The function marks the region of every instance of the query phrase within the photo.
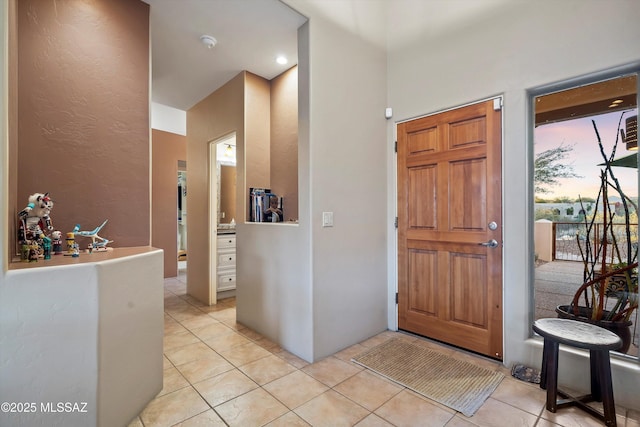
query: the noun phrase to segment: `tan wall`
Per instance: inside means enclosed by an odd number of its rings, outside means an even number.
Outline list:
[[[177,277],[177,181],[179,160],[186,160],[187,152],[186,137],[184,136],[153,129],[152,134],[152,198],[153,202],[152,217],[152,236],[151,245],[164,250],[164,277]]]
[[[188,182],[189,189],[187,239],[188,248],[187,293],[205,303],[213,305],[216,301],[216,293],[210,291],[210,269],[216,269],[216,264],[210,262],[209,238],[211,233],[215,233],[209,219],[209,142],[236,131],[238,187],[238,195],[245,193],[240,188],[244,171],[244,91],[245,74],[243,71],[215,92],[211,94],[187,111],[187,148]]]
[[[189,202],[188,249],[187,292],[206,304],[215,304],[216,296],[212,289],[215,276],[209,274],[216,269],[215,258],[210,255],[209,236],[216,231],[210,228],[209,210],[210,197],[209,143],[236,131],[237,164],[236,207],[244,216],[236,214],[236,224],[248,220],[248,188],[253,187],[271,187],[272,164],[271,155],[272,95],[271,82],[249,72],[242,72],[222,87],[198,103],[187,112],[187,160],[189,167]],[[285,179],[294,181],[293,186],[281,183],[281,193],[295,187],[297,194],[297,73],[288,72],[276,82],[277,136],[283,136],[283,143],[275,152],[279,157],[295,157],[295,163],[288,159],[282,161],[293,168],[295,176],[275,173],[281,181]],[[295,113],[291,111],[291,105],[284,105],[292,102],[296,105]],[[295,102],[291,100],[291,91],[295,92]],[[297,218],[297,197],[296,193],[295,212]],[[243,263],[239,258],[238,267]],[[240,236],[236,242],[243,241]],[[294,125],[285,121],[292,120]]]
[[[251,73],[246,72],[246,98],[245,113],[246,117],[245,160],[247,166],[246,171],[246,182],[244,194],[248,197],[250,187],[262,187],[271,188],[270,173],[270,93],[271,86],[269,81]],[[249,220],[249,206],[245,208],[246,219]]]
[[[108,223],[99,235],[114,240],[113,247],[150,245],[149,156],[149,5],[140,1],[120,0],[101,1],[93,0],[56,2],[35,0],[21,0],[17,3],[18,41],[18,137],[9,143],[17,149],[17,194],[13,192],[11,205],[21,209],[26,205],[29,194],[36,192],[50,192],[55,204],[52,214],[54,228],[69,232],[77,222],[85,229],[92,229],[108,219]]]
[[[548,262],[553,261],[553,222],[546,220],[539,220],[534,223],[534,250],[538,260]]]
[[[298,220],[298,78],[297,65],[271,80],[271,119],[270,172],[271,188],[274,193],[284,198],[284,212],[285,220]]]

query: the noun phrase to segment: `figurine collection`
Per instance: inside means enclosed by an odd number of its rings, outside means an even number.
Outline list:
[[[106,224],[107,220],[92,231],[81,231],[78,223],[72,231],[66,233],[66,252],[63,251],[62,240],[62,232],[54,229],[50,215],[53,207],[53,201],[48,193],[35,193],[29,196],[27,206],[18,213],[19,224],[18,229],[18,242],[20,246],[20,259],[25,262],[35,262],[41,258],[45,260],[50,259],[52,254],[79,257],[80,253],[80,247],[76,240],[76,236],[90,238],[92,242],[87,245],[87,253],[108,251],[107,244],[114,242],[102,237],[97,234]]]

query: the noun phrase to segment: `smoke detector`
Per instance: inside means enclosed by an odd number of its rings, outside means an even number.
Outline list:
[[[201,35],[200,40],[208,49],[212,49],[217,43],[217,40],[213,37],[209,35]]]

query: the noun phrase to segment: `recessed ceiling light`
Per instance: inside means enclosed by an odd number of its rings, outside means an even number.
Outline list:
[[[200,40],[208,49],[212,49],[217,43],[217,40],[213,37],[209,35],[201,35]]]
[[[276,58],[276,61],[277,63],[283,65],[288,63],[287,58],[281,55]]]

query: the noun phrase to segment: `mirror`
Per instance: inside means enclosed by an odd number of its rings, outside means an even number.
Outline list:
[[[236,166],[218,162],[218,171],[219,175],[218,184],[219,199],[218,214],[218,224],[230,224],[235,223],[236,213],[235,214],[236,200]]]
[[[230,137],[222,140],[216,144],[216,162],[217,184],[217,225],[218,229],[234,228],[236,221],[236,151],[235,134]]]

